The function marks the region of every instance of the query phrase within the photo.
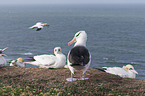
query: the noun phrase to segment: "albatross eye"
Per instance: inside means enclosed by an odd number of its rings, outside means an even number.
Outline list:
[[[60,51],[60,49],[57,50]]]
[[[57,49],[54,50],[57,51]]]

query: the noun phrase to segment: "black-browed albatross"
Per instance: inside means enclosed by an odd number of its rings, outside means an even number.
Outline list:
[[[75,81],[75,78],[73,78],[74,71],[77,70],[82,70],[84,76],[83,80],[85,80],[85,73],[89,67],[91,62],[91,56],[87,48],[86,47],[87,35],[85,31],[80,31],[76,33],[74,37],[68,44],[69,45],[70,45],[75,42],[76,42],[73,48],[69,51],[67,59],[68,66],[71,72],[71,78],[67,78],[67,81]]]

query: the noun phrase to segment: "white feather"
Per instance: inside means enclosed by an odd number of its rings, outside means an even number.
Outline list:
[[[61,51],[61,47],[55,47],[54,50],[54,54],[56,55],[40,55],[34,56],[35,61],[33,62],[24,62],[26,63],[35,65],[40,67],[41,68],[63,68],[65,66],[66,62],[66,57]]]
[[[51,65],[55,63],[57,58],[55,57],[57,56],[51,55],[37,55],[39,56],[34,56],[34,59],[42,65]]]
[[[136,74],[138,74],[135,70],[133,66],[131,65],[128,65],[124,66],[122,68],[120,67],[101,67],[104,68],[106,72],[111,74],[118,75],[121,77],[126,78],[135,78],[136,76]],[[125,68],[125,67],[130,67],[126,69]],[[130,69],[131,69],[131,70],[130,71]]]
[[[7,63],[5,59],[1,53],[0,55],[0,66],[5,66]]]

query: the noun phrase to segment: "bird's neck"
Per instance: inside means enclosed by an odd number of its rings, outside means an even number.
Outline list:
[[[64,60],[66,59],[64,54],[62,53],[56,55],[57,59],[57,62],[62,63],[66,62]]]
[[[59,57],[63,54],[61,53],[57,54],[55,54],[57,58],[61,58]]]
[[[86,48],[86,41],[80,40],[82,41],[77,41],[74,46],[85,46]]]

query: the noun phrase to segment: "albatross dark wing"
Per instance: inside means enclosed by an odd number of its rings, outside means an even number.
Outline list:
[[[85,66],[87,63],[88,65],[88,63],[90,59],[90,57],[89,59],[90,55],[89,52],[87,48],[83,46],[77,46],[73,48],[72,48],[69,55],[69,60],[71,64],[71,66]]]

